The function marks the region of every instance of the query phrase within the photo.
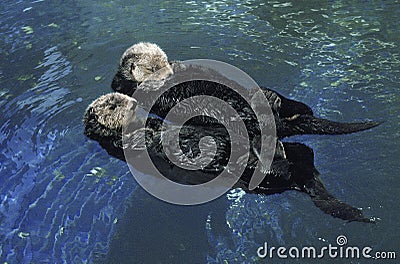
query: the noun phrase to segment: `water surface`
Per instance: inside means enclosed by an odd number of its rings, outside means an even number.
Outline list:
[[[251,263],[257,261],[256,251],[265,241],[274,246],[291,246],[312,245],[319,247],[335,242],[337,235],[345,235],[351,245],[370,246],[377,251],[395,251],[400,243],[398,220],[400,209],[397,196],[400,190],[398,163],[400,152],[399,136],[400,84],[399,26],[400,6],[398,1],[153,1],[14,1],[4,0],[0,5],[0,104],[1,108],[0,137],[0,261],[10,263],[83,263],[104,262],[107,258],[109,263]],[[138,187],[125,164],[111,157],[94,142],[84,137],[81,118],[87,105],[98,96],[110,92],[110,84],[121,54],[129,45],[140,41],[150,41],[159,44],[173,60],[204,58],[224,61],[243,69],[259,83],[311,106],[316,115],[338,121],[371,120],[385,121],[382,125],[369,131],[343,136],[303,136],[288,140],[302,141],[314,149],[315,163],[328,190],[337,197],[352,205],[363,208],[365,215],[378,218],[377,224],[348,223],[325,214],[314,206],[307,195],[295,192],[266,196],[243,194],[239,189],[203,206],[183,207],[166,204],[150,196]],[[339,263],[340,260],[322,259],[318,263]],[[281,262],[302,263],[301,259]],[[362,258],[351,263],[365,263]]]

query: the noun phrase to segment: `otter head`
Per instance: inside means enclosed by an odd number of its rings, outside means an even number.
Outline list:
[[[138,85],[145,81],[162,81],[174,72],[168,61],[167,54],[156,44],[145,42],[141,42],[128,48],[123,54],[120,60],[118,72],[114,77],[111,86],[114,91],[130,95],[132,95]]]
[[[113,140],[113,139],[117,140],[121,138],[123,127],[128,118],[130,122],[135,120],[135,115],[137,107],[137,101],[134,99],[126,95],[118,93],[110,93],[100,97],[91,103],[86,110],[83,121],[85,130],[85,135],[92,139],[99,141],[107,138]]]

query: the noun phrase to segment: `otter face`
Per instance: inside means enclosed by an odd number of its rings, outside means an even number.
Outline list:
[[[119,65],[119,69],[112,82],[112,89],[125,94],[132,95],[138,85],[147,80],[159,81],[163,80],[173,73],[172,68],[168,62],[167,56],[158,45],[151,43],[141,42],[128,48],[122,55]]]
[[[127,118],[135,117],[134,115],[137,109],[137,101],[129,96],[118,93],[110,93],[100,97],[91,103],[86,110],[84,120],[85,134],[90,138],[96,139],[98,138],[111,137],[121,135],[123,126]]]

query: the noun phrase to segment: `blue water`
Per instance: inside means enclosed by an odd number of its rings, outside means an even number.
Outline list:
[[[399,120],[400,106],[400,24],[400,3],[396,1],[185,1],[59,1],[17,1],[3,0],[0,5],[0,145],[0,263],[105,263],[107,258],[109,263],[240,263],[265,262],[257,258],[256,249],[265,242],[273,246],[292,246],[313,245],[319,247],[335,242],[337,235],[345,235],[351,245],[370,246],[376,251],[396,251],[400,242],[399,207],[400,176],[399,172],[400,140]],[[97,97],[110,91],[110,84],[121,54],[129,45],[140,41],[151,41],[159,44],[173,60],[204,58],[224,61],[243,69],[259,83],[311,106],[316,115],[338,121],[371,120],[385,121],[381,126],[365,132],[341,136],[302,136],[290,140],[302,141],[314,149],[315,163],[328,190],[337,197],[354,206],[363,208],[365,215],[378,218],[377,224],[348,223],[325,214],[314,206],[307,195],[295,192],[266,196],[243,194],[239,189],[203,206],[183,207],[166,204],[148,195],[138,187],[125,164],[111,157],[94,142],[84,137],[81,120],[86,106]],[[342,260],[325,258],[318,263],[365,263],[364,259]],[[275,258],[267,263],[302,263],[302,260],[283,261]]]

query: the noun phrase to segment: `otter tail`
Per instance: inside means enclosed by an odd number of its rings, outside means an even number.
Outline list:
[[[354,221],[372,223],[376,222],[372,219],[365,217],[360,209],[355,208],[341,201],[330,194],[326,189],[322,182],[317,178],[315,178],[305,186],[303,191],[309,194],[311,198],[315,205],[325,213],[332,215],[334,217],[349,221],[349,222]]]
[[[277,124],[278,134],[281,137],[285,137],[294,135],[311,134],[327,135],[346,134],[357,132],[369,129],[377,126],[381,124],[381,122],[376,122],[370,121],[366,122],[344,123],[336,122],[325,119],[315,117],[311,115],[302,115],[280,120],[280,124]]]

